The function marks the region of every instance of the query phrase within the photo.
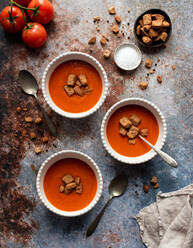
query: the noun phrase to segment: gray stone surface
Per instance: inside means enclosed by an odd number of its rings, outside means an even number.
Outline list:
[[[155,68],[157,72],[149,77],[149,88],[145,91],[141,91],[137,86],[138,82],[145,79],[147,71],[142,63],[138,69],[132,74],[120,72],[111,61],[105,61],[102,56],[102,50],[99,42],[94,46],[93,56],[99,60],[107,72],[111,86],[109,95],[103,107],[95,114],[84,120],[67,120],[52,113],[52,118],[58,125],[59,134],[56,140],[47,147],[48,151],[36,156],[33,151],[33,144],[25,143],[25,157],[20,161],[21,169],[18,181],[22,186],[28,186],[24,191],[26,195],[35,199],[37,204],[31,215],[39,226],[39,230],[34,232],[26,247],[45,248],[111,248],[140,248],[144,247],[140,238],[139,229],[133,217],[144,207],[155,201],[155,196],[159,190],[166,192],[178,189],[192,183],[193,179],[192,158],[192,150],[193,146],[192,137],[193,132],[192,127],[193,116],[192,99],[192,83],[193,75],[192,71],[193,57],[193,23],[192,19],[193,11],[192,0],[171,1],[167,0],[145,0],[118,1],[100,0],[96,1],[80,0],[74,1],[54,0],[55,16],[54,20],[48,27],[48,40],[46,46],[36,51],[29,50],[18,40],[5,36],[1,29],[0,36],[1,76],[7,73],[13,74],[14,81],[16,80],[19,69],[29,69],[40,82],[42,73],[48,63],[56,56],[66,51],[73,50],[88,52],[90,47],[86,44],[88,40],[95,32],[99,40],[100,35],[96,33],[93,17],[99,14],[103,19],[101,27],[102,32],[108,32],[110,39],[108,46],[113,50],[119,44],[126,42],[136,43],[132,30],[135,18],[148,8],[160,8],[166,11],[171,18],[173,26],[173,32],[166,48],[156,49],[149,51],[142,49],[143,61],[147,58],[152,58],[155,63],[159,57],[161,60]],[[100,127],[103,116],[109,107],[119,100],[128,97],[141,97],[149,100],[156,104],[162,111],[167,121],[168,132],[166,143],[163,150],[167,152],[177,160],[180,166],[176,169],[170,168],[158,157],[145,164],[134,166],[127,166],[116,161],[105,152],[100,137]],[[55,215],[44,207],[37,196],[35,184],[36,178],[30,167],[32,163],[38,166],[50,155],[63,149],[72,149],[84,152],[92,157],[101,169],[104,181],[104,187],[102,196],[96,207],[86,215],[78,218],[66,219]],[[120,172],[126,173],[129,177],[129,183],[127,191],[122,197],[113,200],[106,211],[95,233],[89,238],[85,239],[85,231],[90,223],[108,199],[108,185],[111,179]],[[110,27],[106,20],[113,21],[113,17],[108,15],[107,8],[115,4],[118,14],[122,17],[127,35],[120,39],[110,34]],[[159,179],[160,189],[156,190],[151,189],[146,195],[143,191],[143,182],[147,182],[155,174]],[[13,240],[6,240],[7,247],[24,247],[24,245]],[[163,76],[163,84],[158,84],[156,78],[159,74]],[[1,80],[1,85],[6,88],[6,80]],[[172,70],[171,65],[176,65],[176,70]],[[131,13],[127,12],[127,7],[131,8]],[[48,108],[39,94],[44,106]],[[0,3],[1,8],[5,3]]]

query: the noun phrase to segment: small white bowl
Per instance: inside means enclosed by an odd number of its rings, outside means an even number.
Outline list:
[[[79,118],[83,118],[88,116],[92,114],[99,109],[105,100],[106,97],[108,92],[109,85],[106,73],[101,64],[93,57],[85,53],[79,52],[67,52],[63,54],[62,54],[51,61],[46,68],[43,74],[42,81],[42,90],[45,100],[52,110],[61,115],[65,117],[74,119]],[[80,60],[88,63],[94,67],[98,72],[102,80],[103,87],[102,94],[99,100],[94,107],[93,107],[87,111],[79,113],[73,113],[67,112],[58,107],[52,100],[49,91],[49,81],[50,77],[55,69],[61,64],[64,62],[70,61],[71,60]]]
[[[157,121],[159,128],[159,135],[157,141],[155,145],[160,149],[163,147],[166,137],[167,131],[167,127],[165,119],[158,107],[149,101],[139,98],[129,98],[122,100],[113,105],[108,111],[103,119],[101,129],[101,136],[103,144],[105,148],[111,156],[118,160],[119,161],[128,164],[138,164],[146,162],[153,158],[157,153],[152,150],[152,149],[148,152],[143,155],[135,157],[130,157],[124,156],[116,152],[111,146],[108,141],[108,139],[106,133],[107,124],[112,114],[118,109],[124,106],[131,105],[138,105],[144,107],[150,111],[155,117]]]
[[[77,151],[69,150],[64,150],[54,154],[47,158],[41,166],[38,173],[36,182],[36,186],[38,194],[41,200],[46,207],[51,211],[59,215],[67,217],[73,217],[82,215],[88,212],[89,211],[95,206],[99,199],[102,193],[103,183],[102,175],[99,168],[96,164],[90,157],[83,153]],[[44,178],[49,168],[56,162],[60,160],[66,158],[75,158],[81,160],[90,166],[90,167],[93,171],[96,177],[97,181],[97,190],[96,194],[94,198],[89,204],[89,205],[82,209],[77,211],[64,211],[60,210],[51,204],[48,200],[45,194],[43,186],[44,180]]]

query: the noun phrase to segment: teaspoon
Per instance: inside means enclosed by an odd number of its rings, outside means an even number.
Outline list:
[[[52,136],[56,136],[56,129],[54,125],[49,117],[42,106],[41,105],[37,96],[38,89],[38,85],[36,80],[32,74],[26,70],[21,70],[19,74],[19,76],[18,80],[21,85],[21,87],[24,92],[29,95],[33,95],[35,98],[43,114],[45,120],[46,120],[49,130],[52,135]]]
[[[122,195],[126,190],[128,183],[128,176],[124,175],[120,175],[116,177],[115,177],[111,182],[109,186],[109,191],[110,197],[109,199],[101,211],[90,225],[88,229],[87,228],[86,236],[88,237],[93,234],[93,233],[97,227],[100,220],[103,215],[106,208],[110,202],[114,197],[118,197]]]

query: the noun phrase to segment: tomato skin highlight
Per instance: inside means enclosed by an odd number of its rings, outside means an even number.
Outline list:
[[[27,28],[27,26],[23,29],[22,34],[22,39],[23,41],[26,45],[27,46],[31,48],[38,48],[42,46],[46,41],[47,37],[47,33],[44,27],[39,23],[31,22],[27,24],[28,26]]]
[[[42,24],[46,24],[50,22],[53,19],[54,11],[52,4],[47,0],[33,0],[29,3],[28,8],[38,8],[37,13],[31,10],[29,10],[27,11],[29,16],[32,21],[38,22]]]
[[[21,32],[25,25],[25,23],[22,12],[19,7],[13,6],[12,7],[12,15],[11,12],[11,6],[6,6],[2,11],[0,15],[0,22],[5,31],[9,33],[16,33]],[[26,15],[24,13],[24,15],[26,19]]]
[[[29,4],[31,0],[15,0],[13,1],[25,7]]]

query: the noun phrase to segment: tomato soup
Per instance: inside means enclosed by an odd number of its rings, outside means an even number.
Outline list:
[[[158,138],[159,133],[159,129],[157,121],[153,114],[148,110],[145,108],[141,106],[135,105],[129,105],[120,108],[113,113],[108,122],[106,132],[108,141],[112,148],[118,153],[125,156],[132,157],[136,157],[144,154],[151,150],[151,148],[143,141],[138,137],[137,137],[135,145],[129,145],[128,142],[128,137],[124,137],[119,134],[119,130],[120,126],[119,121],[121,118],[126,116],[129,117],[134,114],[136,114],[141,120],[141,122],[138,127],[141,129],[142,128],[148,128],[149,132],[148,136],[146,137],[145,137],[148,141],[154,145],[156,142]]]
[[[53,101],[58,107],[67,112],[75,113],[79,113],[87,111],[95,106],[99,100],[101,96],[102,92],[102,82],[101,78],[99,74],[95,68],[89,64],[83,61],[75,60],[65,62],[58,66],[52,74],[50,78],[49,85],[49,92],[51,97]],[[64,90],[64,86],[69,74],[75,74],[77,75],[84,74],[87,78],[89,86],[92,89],[91,92],[81,97],[77,95],[72,95],[74,96],[69,97]]]
[[[92,169],[86,163],[82,161],[77,159],[69,158],[70,159],[65,159],[58,161],[51,166],[48,170],[45,176],[44,181],[44,191],[47,198],[50,203],[57,208],[64,211],[75,211],[80,210],[88,206],[95,196],[97,189],[97,180],[95,175]],[[83,190],[82,194],[78,194],[74,192],[68,194],[60,193],[59,190],[63,176],[68,173],[75,177],[79,176],[83,185]]]

